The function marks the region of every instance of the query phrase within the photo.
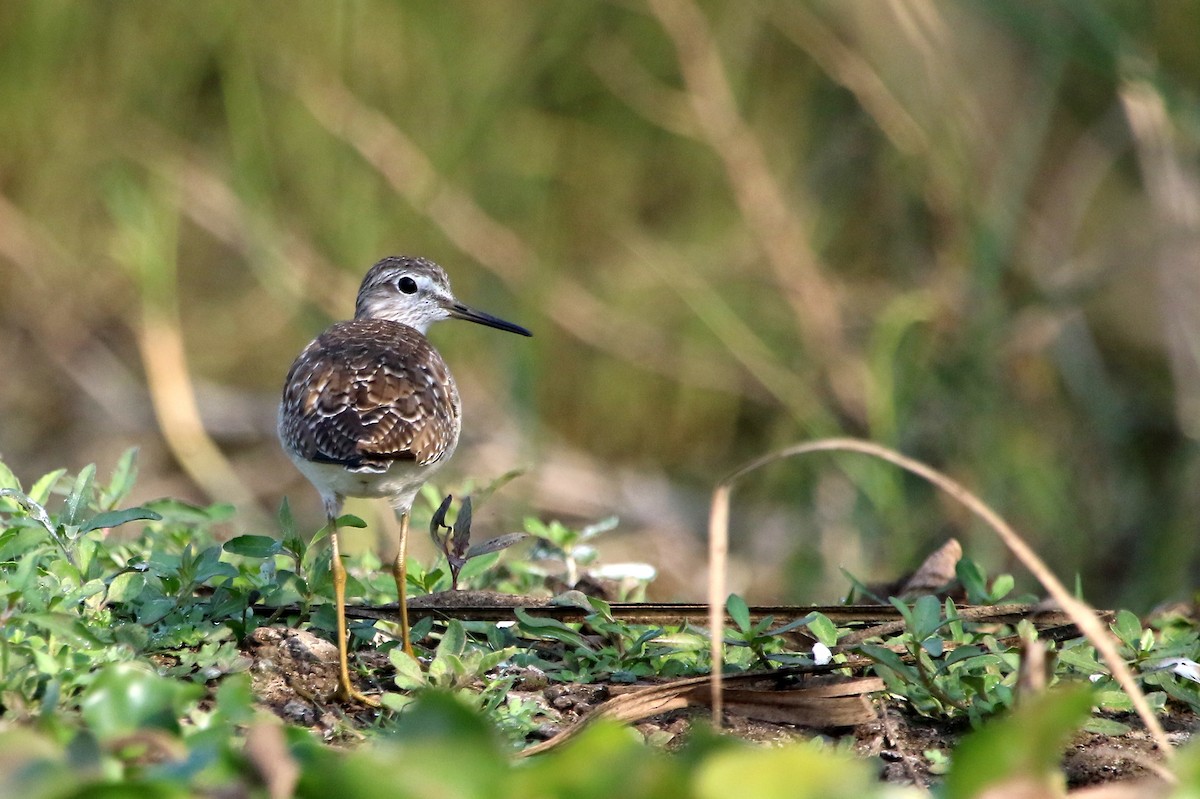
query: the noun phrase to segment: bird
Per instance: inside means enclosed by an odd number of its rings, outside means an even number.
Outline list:
[[[397,587],[402,650],[414,657],[408,624],[405,563],[410,511],[417,493],[430,476],[451,458],[458,443],[462,422],[460,397],[449,367],[425,335],[432,323],[447,319],[460,319],[524,336],[533,336],[526,328],[465,305],[454,297],[446,271],[431,260],[413,256],[389,256],[378,261],[366,273],[357,295],[353,320],[334,322],[302,351],[287,373],[278,414],[278,434],[285,453],[320,494],[329,529],[339,652],[339,692],[342,700],[378,704],[355,689],[349,678],[345,605],[346,572],[340,556],[336,524],[346,497],[387,498],[399,521],[398,548],[392,571]]]

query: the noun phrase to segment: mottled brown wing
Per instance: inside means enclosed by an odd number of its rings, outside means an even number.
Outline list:
[[[308,460],[340,464],[366,470],[383,470],[393,460],[413,460],[420,464],[436,463],[455,442],[458,431],[458,400],[449,371],[442,358],[421,334],[409,327],[385,320],[370,319],[336,323],[309,345],[292,366],[284,388],[279,428],[285,446]]]

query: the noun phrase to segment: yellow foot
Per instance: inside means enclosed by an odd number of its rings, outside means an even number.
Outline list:
[[[370,697],[360,692],[351,685],[343,683],[339,685],[338,690],[329,698],[345,703],[356,702],[366,706],[376,708],[381,706],[380,700]]]

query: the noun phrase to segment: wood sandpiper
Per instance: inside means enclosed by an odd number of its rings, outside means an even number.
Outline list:
[[[464,305],[453,296],[446,273],[439,265],[419,257],[395,256],[378,261],[367,273],[358,292],[353,320],[334,323],[304,349],[287,375],[278,417],[278,433],[286,453],[321,495],[329,526],[339,654],[340,692],[344,699],[376,704],[355,689],[349,679],[345,611],[346,574],[339,552],[337,522],[345,497],[387,497],[400,522],[398,550],[392,569],[397,588],[403,649],[412,656],[407,613],[405,557],[411,506],[422,484],[454,454],[461,428],[460,397],[445,361],[424,335],[431,323],[452,317],[527,336],[533,335],[522,327]]]

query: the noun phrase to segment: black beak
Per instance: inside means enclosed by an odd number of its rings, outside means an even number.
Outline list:
[[[533,335],[530,331],[523,327],[475,309],[461,303],[456,302],[446,307],[451,317],[465,320],[501,330],[529,337]]]

